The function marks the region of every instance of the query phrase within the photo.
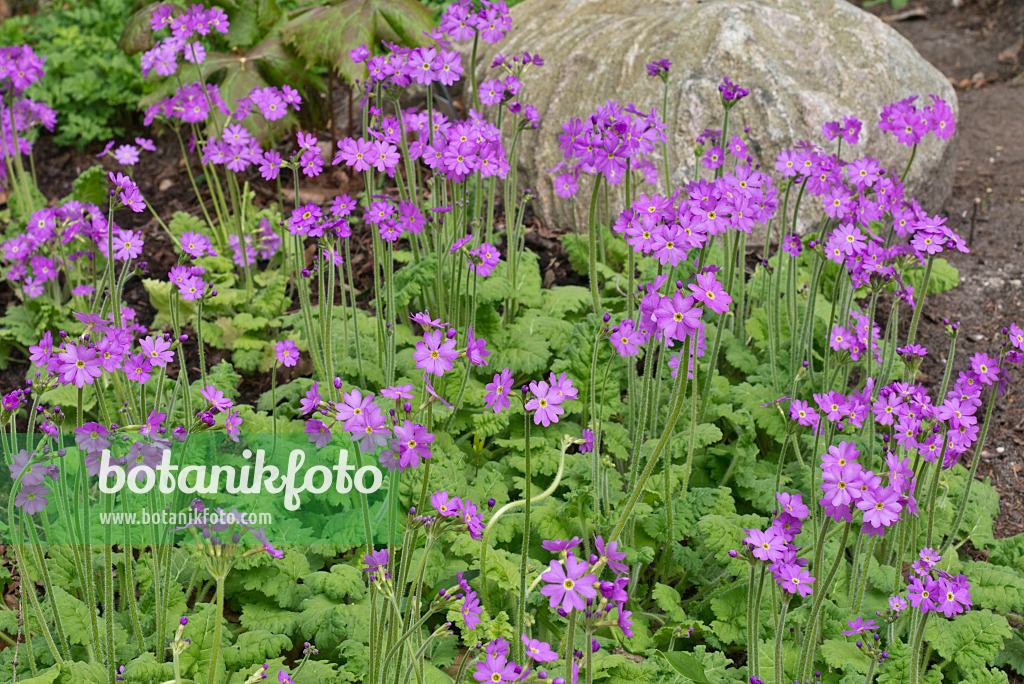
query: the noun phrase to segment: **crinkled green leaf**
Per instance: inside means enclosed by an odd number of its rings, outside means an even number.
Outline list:
[[[991,662],[1002,647],[1004,640],[1012,634],[1006,618],[987,609],[974,610],[958,615],[951,620],[933,619],[926,625],[924,638],[942,658],[953,661],[965,672],[984,667],[987,663]]]

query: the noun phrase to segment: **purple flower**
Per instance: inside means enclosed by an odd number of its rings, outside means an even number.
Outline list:
[[[509,395],[513,382],[513,374],[507,366],[500,374],[494,374],[492,382],[485,385],[485,405],[492,408],[496,414],[510,405]]]
[[[85,345],[77,345],[69,343],[65,345],[65,350],[57,355],[59,363],[56,370],[61,376],[61,381],[66,384],[73,384],[78,388],[93,384],[94,380],[102,374],[102,360],[97,357],[96,350]]]
[[[807,518],[809,514],[808,508],[802,501],[802,497],[799,493],[794,495],[789,493],[777,492],[776,498],[785,513],[799,520],[803,520]]]
[[[140,346],[145,357],[155,367],[164,367],[173,360],[174,353],[171,349],[171,343],[162,336],[154,336],[150,335],[140,341]]]
[[[850,629],[842,632],[843,635],[849,636],[862,633],[866,631],[874,630],[878,629],[878,625],[872,620],[866,621],[859,617],[854,620],[847,621]]]
[[[525,405],[526,410],[534,412],[534,423],[545,427],[558,422],[558,416],[564,414],[564,409],[560,406],[561,401],[556,388],[549,387],[548,383],[543,381],[537,382],[530,382],[529,388],[533,396]]]
[[[456,343],[454,339],[447,339],[441,330],[436,330],[424,333],[423,340],[416,343],[416,352],[413,354],[417,367],[426,372],[440,376],[453,369],[453,361],[459,356],[455,349]]]
[[[732,106],[741,99],[749,94],[749,90],[733,83],[725,76],[722,83],[718,87],[723,104],[728,108]]]
[[[478,597],[475,591],[471,591],[466,594],[461,608],[461,612],[467,629],[474,631],[481,621],[479,617],[483,611]]]
[[[723,314],[729,311],[729,305],[732,301],[730,296],[716,279],[713,273],[706,273],[697,275],[696,284],[688,284],[689,289],[693,292],[695,298],[717,313]]]
[[[474,337],[471,325],[468,329],[467,358],[473,365],[480,367],[487,365],[486,357],[490,356],[491,352],[485,349],[487,343],[483,338],[478,339]]]
[[[888,600],[889,605],[895,612],[899,613],[907,608],[907,604],[906,600],[902,597],[898,595],[893,595]]]
[[[920,578],[914,577],[909,580],[907,598],[912,607],[919,608],[922,613],[926,613],[936,608],[936,595],[940,588],[939,584],[930,577],[926,577],[923,582]]]
[[[628,567],[624,564],[620,562],[626,558],[625,552],[618,551],[618,541],[613,541],[606,544],[604,540],[601,536],[595,536],[595,549],[599,557],[607,560],[608,567],[617,574],[623,574],[628,572]]]
[[[446,491],[438,491],[431,495],[431,504],[436,511],[443,517],[453,517],[458,515],[458,510],[461,505],[461,500],[457,497],[451,499]]]
[[[553,651],[548,643],[529,638],[526,634],[521,634],[522,643],[524,644],[526,657],[537,662],[552,662],[558,659],[558,655]]]
[[[142,234],[127,230],[119,230],[113,239],[114,257],[116,260],[125,261],[136,258],[142,253],[143,245]]]
[[[580,453],[592,453],[595,447],[595,434],[593,430],[587,429],[582,430],[582,436],[583,442],[580,446]]]
[[[385,548],[364,555],[364,562],[368,565],[362,571],[374,574],[381,571],[386,572],[389,562],[389,550]],[[386,573],[384,577],[390,577]]]
[[[666,76],[672,64],[668,59],[662,59],[646,64],[646,69],[648,77],[661,77],[664,73]]]
[[[783,559],[786,541],[772,528],[766,531],[755,529],[748,529],[748,536],[742,540],[750,546],[755,557],[763,561],[775,562]]]
[[[120,146],[114,151],[113,155],[116,161],[121,164],[127,166],[131,166],[135,164],[139,161],[139,151],[134,145],[125,144]]]
[[[549,606],[553,608],[560,607],[567,612],[573,610],[583,610],[586,606],[586,599],[596,598],[597,592],[593,585],[598,581],[596,576],[586,574],[589,570],[589,564],[579,560],[570,554],[565,560],[564,565],[555,560],[550,561],[549,570],[541,575],[541,579],[549,583],[541,589],[541,593],[550,598]]]
[[[876,528],[889,527],[899,520],[902,507],[899,502],[899,493],[883,488],[873,490],[869,488],[863,492],[856,504],[858,508],[864,512],[864,523]]]
[[[998,379],[999,371],[997,360],[990,357],[986,354],[980,352],[973,355],[970,360],[972,369],[980,381],[985,385],[991,385]]]
[[[396,440],[397,451],[399,455],[399,464],[402,469],[417,467],[421,459],[428,459],[432,456],[429,445],[434,441],[434,435],[430,434],[425,427],[419,424],[406,420],[402,426],[395,425],[394,432]]]
[[[278,361],[286,367],[294,367],[298,362],[300,357],[300,353],[295,342],[291,340],[283,340],[277,342],[275,346],[275,354]]]
[[[609,338],[619,355],[625,357],[632,357],[640,354],[640,346],[646,342],[646,334],[641,330],[636,330],[634,322],[630,319],[625,319],[619,324],[618,328],[613,330]]]
[[[671,296],[663,296],[651,315],[659,330],[663,331],[667,339],[684,340],[696,332],[700,323],[701,309],[695,306],[697,301],[691,296],[684,296],[678,291]]]
[[[224,393],[211,384],[200,390],[201,396],[208,401],[211,407],[216,409],[220,412],[224,412],[233,406],[233,401],[225,396]]]
[[[493,684],[509,683],[517,681],[519,676],[516,671],[517,667],[516,662],[509,662],[506,656],[488,654],[484,660],[477,663],[473,677],[479,682],[487,682]]]
[[[804,568],[794,564],[787,564],[780,569],[777,575],[781,588],[786,591],[792,594],[798,594],[801,598],[813,592],[812,585],[816,579],[809,575],[808,571]]]
[[[215,254],[210,241],[206,236],[197,232],[187,231],[182,234],[180,242],[183,251],[193,258],[198,258],[208,254]]]
[[[404,399],[410,399],[414,398],[413,390],[414,386],[411,384],[404,384],[402,385],[390,386],[381,390],[380,394],[385,397],[397,400]]]
[[[304,397],[300,399],[300,403],[301,415],[305,415],[314,411],[321,404],[321,398],[319,392],[319,382],[313,382],[312,386],[307,392]]]
[[[30,515],[43,511],[48,504],[47,496],[51,491],[44,485],[40,484],[22,486],[15,497],[14,504],[23,510],[26,514]]]
[[[478,508],[475,503],[467,499],[462,500],[458,500],[458,515],[467,526],[472,538],[479,540],[484,529],[484,525],[481,517],[478,512]]]
[[[242,422],[242,419],[237,409],[228,410],[225,420],[225,428],[227,435],[235,442],[239,442],[238,437],[240,433],[239,429],[238,429]]]
[[[309,440],[318,448],[323,448],[330,443],[332,436],[330,431],[325,423],[318,419],[310,419],[305,424],[305,433],[309,436]]]
[[[542,541],[542,547],[548,551],[555,552],[567,551],[574,548],[580,544],[582,540],[578,537],[573,536],[570,540],[546,540]]]

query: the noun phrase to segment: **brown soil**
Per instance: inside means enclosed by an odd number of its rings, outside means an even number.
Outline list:
[[[959,288],[928,299],[917,340],[931,351],[922,369],[927,382],[937,385],[941,380],[949,345],[943,331],[942,318],[961,322],[953,372],[967,368],[969,357],[978,352],[997,353],[1003,327],[1024,319],[1024,107],[1024,0],[965,0],[959,8],[950,0],[918,0],[895,12],[885,4],[870,9],[912,42],[922,55],[942,71],[956,88],[960,106],[958,129],[959,158],[952,193],[944,208],[950,226],[969,239],[972,253],[950,258],[962,276]],[[999,398],[977,472],[980,478],[989,478],[1000,494],[1000,513],[995,526],[997,538],[1024,532],[1024,392],[1019,384],[1010,383],[1005,396]]]

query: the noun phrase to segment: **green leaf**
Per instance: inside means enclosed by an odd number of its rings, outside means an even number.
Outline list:
[[[296,620],[299,614],[268,602],[250,603],[243,604],[240,620],[243,627],[254,630],[263,628],[277,634],[294,635],[296,628]]]
[[[226,667],[233,670],[240,669],[275,658],[292,648],[292,641],[288,637],[265,630],[255,630],[241,633],[234,645],[224,650],[224,659]]]
[[[887,650],[890,656],[886,661],[885,666],[880,669],[876,679],[877,684],[907,684],[910,680],[911,658],[910,647],[899,640],[888,643]],[[921,680],[922,684],[940,684],[943,680],[941,671],[937,668],[932,668],[922,673]],[[941,621],[932,621],[928,626],[929,628]],[[921,657],[918,652],[915,657]]]
[[[1024,533],[1010,537],[994,540],[988,556],[988,561],[993,564],[1012,567],[1020,573],[1024,574]]]
[[[85,645],[92,643],[90,611],[86,604],[70,594],[60,586],[53,586],[53,597],[60,615],[65,633],[70,643]],[[92,611],[98,615],[98,610],[94,607]]]
[[[19,684],[53,684],[60,675],[61,671],[59,667],[55,665],[42,672],[37,675],[27,679],[19,679]]]
[[[350,597],[357,600],[364,595],[365,589],[361,572],[352,566],[341,564],[335,564],[329,572],[316,572],[304,578],[303,582],[315,592],[324,594],[333,599],[340,601]]]
[[[1009,667],[1019,675],[1024,675],[1024,637],[1023,639],[1018,631],[1012,635],[1004,644],[1003,650],[997,655],[993,663],[996,667]]]
[[[703,665],[695,658],[689,654],[677,651],[668,651],[670,652],[657,651],[671,666],[679,675],[686,677],[696,684],[710,684],[707,679]]]
[[[180,660],[183,673],[194,679],[206,681],[212,671],[214,672],[213,681],[224,681],[225,675],[224,653],[229,644],[227,640],[228,629],[221,629],[221,647],[218,652],[216,662],[212,662],[214,637],[217,622],[219,618],[215,604],[201,604],[187,626],[185,636],[192,641],[181,655]]]
[[[953,661],[965,672],[980,668],[991,662],[1003,646],[1004,639],[1008,638],[1012,633],[1006,618],[987,609],[969,611],[957,616],[951,621],[933,619],[926,625],[924,638],[943,659]]]
[[[337,4],[314,7],[291,21],[282,29],[283,40],[311,65],[320,64],[329,66],[350,83],[366,78],[368,74],[365,65],[353,62],[350,56],[351,50],[364,45],[374,49],[384,40],[410,47],[425,45],[427,40],[422,34],[433,27],[432,17],[428,9],[414,0],[346,0]]]
[[[969,562],[964,564],[961,571],[970,578],[971,598],[976,605],[1003,612],[1007,611],[1024,612],[1024,577],[1007,567],[993,565],[983,562]]]
[[[859,673],[866,673],[870,665],[870,659],[855,643],[839,639],[828,639],[821,647],[822,655],[829,666],[847,672],[851,669]]]
[[[61,684],[107,684],[109,675],[105,667],[99,663],[75,662],[74,661],[66,663],[66,668],[62,673],[58,682]]]
[[[680,622],[688,619],[685,612],[681,607],[681,598],[678,592],[673,588],[667,585],[661,583],[657,583],[651,595],[657,606],[669,616],[673,621]]]
[[[104,167],[100,165],[93,165],[79,174],[73,183],[71,199],[100,206],[105,204],[108,195],[107,188],[107,173]]]
[[[1000,670],[985,668],[968,671],[964,679],[960,680],[960,684],[1008,684],[1008,678],[1006,673]]]

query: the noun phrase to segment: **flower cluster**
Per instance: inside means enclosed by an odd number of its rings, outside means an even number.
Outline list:
[[[206,57],[206,49],[198,40],[213,33],[226,34],[230,25],[227,14],[219,6],[208,9],[201,5],[193,5],[183,13],[175,13],[175,6],[168,4],[161,4],[154,9],[151,16],[150,24],[154,33],[169,27],[171,35],[162,38],[149,50],[142,55],[141,63],[143,75],[147,76],[153,71],[162,76],[171,76],[177,71],[179,54],[187,62],[197,65],[202,64]]]
[[[41,125],[50,131],[54,130],[57,118],[56,111],[47,105],[24,96],[24,91],[43,77],[44,58],[35,54],[31,46],[25,45],[0,47],[0,88],[6,94],[0,106],[0,156],[5,162],[0,168],[0,188],[6,183],[9,163],[22,155],[30,155],[34,144],[27,134],[35,127]]]
[[[446,6],[438,28],[452,40],[459,41],[475,39],[478,35],[485,43],[493,44],[501,40],[511,28],[512,22],[506,2],[499,0],[495,2],[488,0],[458,0]]]
[[[103,211],[94,205],[75,201],[69,201],[57,207],[39,209],[30,216],[24,233],[15,235],[0,243],[0,256],[7,262],[4,276],[10,282],[19,284],[23,297],[30,298],[41,296],[47,287],[57,288],[62,272],[70,282],[72,294],[85,296],[93,294],[97,275],[91,272],[96,254],[105,254],[108,220]],[[114,231],[120,230],[113,224]]]
[[[878,126],[880,130],[893,134],[900,143],[909,146],[918,145],[926,134],[933,133],[937,138],[948,140],[955,133],[955,121],[951,107],[943,100],[935,95],[931,95],[931,104],[918,107],[918,96],[912,96],[883,107]]]
[[[646,156],[655,150],[655,143],[665,142],[665,124],[656,109],[644,114],[632,102],[622,107],[615,100],[610,100],[585,119],[574,118],[562,125],[562,133],[559,137],[559,147],[569,165],[568,172],[555,178],[556,189],[562,189],[561,196],[571,196],[575,191],[570,192],[582,174],[601,175],[612,184],[619,184],[624,180],[628,169],[639,171],[646,182],[653,185],[658,183],[658,174],[654,164]]]
[[[768,569],[773,575],[778,586],[791,594],[803,597],[813,593],[813,584],[815,580],[806,569],[809,561],[805,558],[798,557],[799,548],[792,544],[802,528],[803,521],[809,516],[809,508],[803,503],[801,495],[777,492],[776,497],[779,507],[770,527],[765,530],[753,529],[747,530],[748,534],[744,539],[753,558],[770,564]]]
[[[936,567],[942,557],[933,548],[925,548],[920,551],[918,559],[913,562],[913,574],[908,577],[908,586],[904,593],[892,595],[889,599],[889,606],[897,614],[907,609],[908,605],[922,613],[934,612],[941,613],[948,619],[973,608],[968,577],[961,574],[954,576]]]
[[[460,53],[445,42],[440,40],[436,45],[410,48],[389,44],[390,51],[385,55],[371,56],[370,50],[365,46],[353,49],[350,56],[355,63],[365,63],[371,80],[366,85],[377,84],[399,88],[405,88],[414,83],[425,86],[434,83],[451,86],[463,75]]]

